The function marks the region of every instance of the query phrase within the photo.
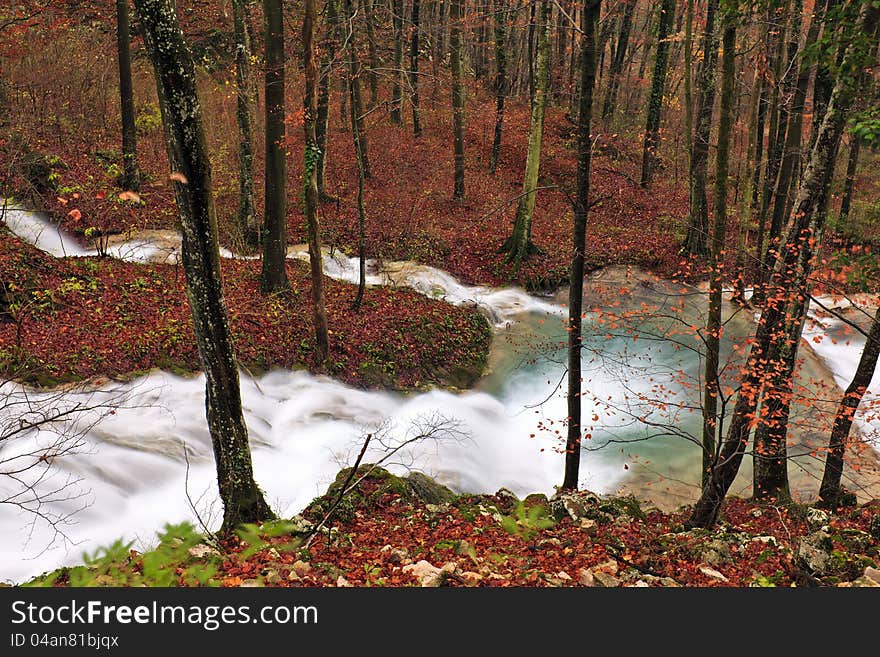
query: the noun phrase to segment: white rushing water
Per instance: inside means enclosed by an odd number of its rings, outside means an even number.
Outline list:
[[[455,304],[476,303],[496,326],[488,374],[473,391],[455,394],[440,390],[408,394],[362,390],[301,371],[276,370],[255,379],[242,374],[242,399],[252,445],[255,475],[273,509],[283,515],[295,514],[326,489],[338,469],[353,462],[366,433],[379,431],[385,443],[374,440],[365,460],[376,461],[427,424],[441,425],[435,439],[418,441],[396,453],[387,465],[392,471],[421,470],[459,492],[492,493],[504,486],[519,495],[535,492],[551,494],[563,476],[566,399],[558,384],[564,373],[564,300],[535,297],[520,289],[467,286],[442,270],[411,263],[369,261],[369,285],[403,285]],[[92,551],[121,537],[135,541],[135,548],[149,547],[164,523],[195,520],[187,490],[201,516],[215,527],[220,517],[211,444],[204,417],[204,377],[182,378],[158,371],[131,383],[106,385],[97,390],[33,391],[8,382],[0,385],[0,429],[16,426],[24,400],[33,413],[96,403],[100,406],[0,445],[0,475],[17,464],[16,456],[51,453],[60,436],[79,436],[75,451],[54,459],[52,468],[28,470],[24,482],[0,476],[0,500],[26,492],[16,499],[27,505],[27,483],[56,500],[41,510],[56,514],[76,512],[63,528],[68,540],[58,540],[49,523],[0,503],[0,579],[19,581],[59,565],[78,563],[84,550]],[[635,478],[662,476],[698,482],[699,448],[680,437],[642,441],[646,429],[629,414],[611,411],[655,395],[659,384],[669,400],[688,396],[678,378],[699,378],[699,363],[690,351],[676,349],[667,342],[605,336],[608,326],[595,330],[585,358],[584,417],[593,435],[581,464],[581,486],[600,493],[615,491]],[[7,210],[7,226],[23,238],[54,254],[91,255],[36,214]],[[110,254],[127,260],[176,262],[180,238],[166,230],[111,244]],[[699,417],[691,409],[650,405],[651,417],[699,435]],[[328,276],[356,282],[359,262],[337,251],[324,258]],[[663,294],[647,285],[614,298],[634,308]],[[307,259],[302,247],[291,247],[289,257]]]
[[[803,337],[832,374],[840,390],[846,390],[856,372],[866,341],[865,336],[848,325],[841,317],[837,317],[824,309],[829,308],[855,322],[867,331],[874,309],[868,304],[863,307],[854,305],[851,301],[825,297],[811,303],[809,317],[803,332]],[[853,418],[855,426],[860,430],[862,439],[880,453],[880,370],[876,370],[872,380]]]

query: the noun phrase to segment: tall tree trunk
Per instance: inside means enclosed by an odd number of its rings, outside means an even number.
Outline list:
[[[803,114],[810,76],[811,64],[801,58],[797,76],[790,70],[789,75],[795,80],[791,90],[791,99],[788,106],[786,138],[776,184],[768,241],[768,245],[771,249],[782,233],[787,212],[790,207],[788,203],[789,194],[796,178],[795,173],[800,155],[803,126]],[[791,30],[796,33],[791,39],[789,50],[795,49],[795,55],[790,55],[790,62],[794,65],[798,58],[797,48],[802,24],[801,16],[803,9],[802,0],[795,0],[793,9]],[[820,23],[815,20],[809,26],[806,38],[805,49],[809,49],[816,40]],[[771,251],[767,253],[766,265],[768,269],[772,268],[774,257]]]
[[[318,160],[316,166],[317,186],[319,200],[332,200],[325,190],[325,180],[327,157],[329,145],[330,84],[332,79],[331,72],[335,64],[337,41],[340,29],[338,12],[336,4],[337,0],[326,0],[327,25],[325,31],[325,39],[321,50],[323,58],[320,64],[316,116],[315,133]]]
[[[453,201],[463,201],[465,193],[465,151],[464,147],[465,129],[465,89],[462,79],[462,50],[461,31],[464,18],[463,0],[451,0],[450,53],[450,63],[452,76],[453,134],[454,156],[454,178]]]
[[[721,106],[719,121],[716,167],[714,220],[710,253],[709,305],[705,333],[706,354],[704,375],[702,486],[706,485],[716,454],[716,437],[721,429],[718,412],[718,399],[720,392],[720,345],[722,329],[722,306],[724,246],[727,216],[727,204],[730,140],[732,129],[735,86],[735,55],[736,15],[732,12],[725,12],[724,19],[722,44],[723,50],[722,71]]]
[[[813,89],[813,97],[812,102],[813,114],[810,135],[810,149],[814,143],[832,91],[834,81],[831,69],[831,63],[828,56],[819,56],[817,63]],[[817,0],[814,9],[814,15],[813,20],[821,22],[822,28],[821,39],[827,43],[831,38],[835,28],[833,16],[829,19],[828,13],[835,9],[841,0]]]
[[[402,97],[403,53],[403,17],[404,5],[403,0],[392,0],[392,21],[394,41],[394,69],[392,73],[392,96],[390,116],[391,122],[398,125],[402,123],[401,111]]]
[[[718,8],[718,0],[708,0],[707,7],[705,30],[702,41],[703,47],[703,60],[700,67],[697,106],[697,121],[690,161],[690,205],[688,227],[684,250],[691,255],[704,256],[708,254],[708,234],[709,230],[708,203],[706,194],[709,147],[714,101],[716,92],[716,70],[718,43],[718,33],[715,27],[715,18]]]
[[[360,133],[357,128],[357,113],[353,110],[356,105],[352,97],[351,108],[351,123],[353,144],[357,166],[358,180],[357,203],[359,227],[358,243],[359,263],[359,274],[358,287],[355,299],[352,304],[352,308],[356,313],[360,308],[365,294],[366,282],[366,236],[365,232],[366,216],[364,197],[365,193],[365,180],[364,153],[360,141]],[[355,86],[349,86],[349,90],[352,94]],[[357,66],[356,62],[353,66]]]
[[[632,20],[637,0],[625,0],[617,40],[609,70],[609,75],[602,110],[602,118],[605,122],[616,108],[617,93],[619,88],[621,75],[625,61],[632,24]]]
[[[362,69],[358,52],[357,35],[354,26],[355,11],[352,0],[345,0],[347,22],[352,30],[348,36],[349,60],[348,89],[354,121],[352,128],[358,131],[356,144],[358,145],[360,156],[360,165],[363,169],[364,178],[371,179],[371,172],[367,141],[360,81],[361,81]]]
[[[663,102],[663,93],[667,71],[669,47],[668,36],[674,19],[675,7],[675,0],[663,0],[660,9],[658,35],[655,64],[650,95],[648,101],[646,124],[643,146],[643,157],[641,177],[641,187],[647,187],[651,180],[656,161],[656,151],[659,144],[659,132],[661,111]]]
[[[873,377],[880,352],[880,306],[874,317],[855,373],[841,400],[836,413],[829,441],[829,445],[819,495],[824,504],[833,508],[839,506],[845,492],[841,482],[845,456],[846,445],[855,413]]]
[[[873,53],[877,46],[877,27],[880,10],[869,3],[863,3],[857,32],[869,38],[849,43],[832,95],[792,211],[792,224],[782,254],[775,267],[773,281],[781,299],[789,299],[789,289],[803,290],[811,272],[811,261],[817,247],[811,237],[821,231],[822,214],[817,212],[817,203],[830,180],[833,156],[850,112],[856,92],[858,75],[869,59],[864,53]],[[711,471],[711,475],[685,526],[710,528],[715,523],[725,496],[736,476],[748,443],[750,427],[760,397],[762,378],[779,363],[774,341],[788,342],[791,335],[786,326],[792,321],[786,315],[789,304],[774,300],[763,308],[722,450]]]
[[[137,145],[131,64],[129,21],[129,9],[128,0],[116,0],[117,22],[117,44],[122,135],[123,176],[122,181],[122,186],[124,190],[138,191],[140,187],[140,174],[137,155]]]
[[[684,93],[685,115],[685,142],[687,153],[689,171],[693,144],[693,96],[692,92],[693,72],[693,30],[694,0],[686,0],[685,16],[684,51]]]
[[[286,271],[287,228],[286,219],[286,147],[285,124],[285,69],[282,0],[264,0],[265,38],[265,189],[262,272],[260,286],[264,295],[288,290],[290,286]]]
[[[780,79],[782,75],[782,68],[784,41],[784,25],[779,25],[776,30],[772,30],[768,36],[767,47],[768,66],[772,74],[772,87],[766,113],[770,116],[766,159],[763,184],[761,189],[758,216],[758,231],[756,249],[758,264],[753,297],[753,303],[760,304],[763,300],[763,283],[770,271],[764,266],[765,245],[767,241],[767,217],[781,159],[784,135],[780,113]],[[772,3],[767,12],[767,22],[769,26],[773,15],[773,7]]]
[[[313,325],[315,333],[316,353],[316,362],[322,364],[326,362],[329,355],[329,341],[323,277],[323,259],[321,245],[319,220],[317,213],[319,198],[317,180],[317,171],[319,164],[319,150],[316,139],[316,92],[318,77],[318,68],[313,46],[316,15],[316,0],[305,0],[303,23],[302,27],[303,65],[305,73],[305,85],[303,101],[303,120],[305,144],[304,157],[303,192],[308,238],[312,296]]]
[[[860,139],[855,135],[851,133],[850,138],[849,155],[848,155],[844,186],[837,224],[838,231],[844,229],[847,225],[851,207],[858,162],[860,151]]]
[[[373,0],[359,0],[364,13],[364,20],[367,39],[369,63],[368,80],[370,91],[370,102],[371,106],[375,106],[378,101],[378,72],[380,65],[374,30]]]
[[[598,25],[601,8],[601,0],[584,0],[584,9],[581,19],[582,42],[581,53],[581,93],[579,103],[577,152],[578,150],[577,181],[569,294],[568,343],[568,389],[567,394],[568,422],[563,490],[574,490],[578,488],[582,430],[581,364],[584,266],[586,243],[586,228],[590,204],[589,197],[592,141],[590,135],[592,115],[592,101],[598,58]]]
[[[530,103],[534,103],[536,74],[535,70],[536,64],[536,55],[535,51],[536,45],[536,20],[537,2],[528,2],[529,12],[529,19],[527,37],[528,56],[527,61],[529,99]]]
[[[514,271],[518,271],[521,264],[535,249],[531,239],[531,227],[536,201],[545,109],[549,85],[549,56],[550,0],[541,0],[539,14],[536,77],[536,87],[531,109],[530,126],[527,155],[521,196],[519,201],[512,233],[501,249],[508,253],[507,261],[513,263]]]
[[[245,0],[232,0],[236,58],[236,96],[237,106],[236,115],[238,131],[239,205],[237,219],[237,226],[242,242],[251,247],[256,247],[259,243],[259,227],[255,212],[253,137],[253,123],[252,106],[254,98],[251,65],[252,54],[247,12]]]
[[[420,136],[422,131],[419,101],[419,42],[420,24],[419,20],[420,4],[420,0],[413,0],[411,20],[410,62],[409,77],[411,105],[412,105],[413,129],[413,133],[416,137]]]
[[[172,171],[182,174],[183,181],[174,181],[175,197],[181,222],[183,263],[200,362],[206,378],[206,415],[215,457],[219,490],[224,509],[223,530],[230,530],[240,523],[259,521],[274,517],[254,479],[247,431],[242,412],[239,382],[222,285],[216,216],[211,187],[211,172],[196,84],[195,66],[176,16],[173,0],[135,0],[147,49],[155,70],[164,123],[168,156]]]
[[[504,114],[505,96],[507,92],[507,53],[506,20],[507,0],[495,0],[494,11],[495,9],[494,38],[496,65],[496,75],[494,83],[496,98],[496,114],[492,149],[489,168],[490,173],[494,174],[496,170],[501,146]]]

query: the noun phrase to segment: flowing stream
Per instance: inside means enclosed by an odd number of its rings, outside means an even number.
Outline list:
[[[414,263],[370,263],[369,283],[403,285],[456,304],[476,303],[495,325],[489,371],[473,390],[457,393],[440,390],[411,393],[360,390],[304,371],[276,370],[256,378],[241,374],[242,398],[253,450],[255,476],[277,513],[292,516],[324,491],[338,470],[353,461],[367,432],[376,434],[365,461],[383,460],[391,471],[421,470],[459,492],[492,492],[504,486],[520,496],[534,492],[552,494],[562,478],[565,431],[565,293],[537,298],[520,289],[465,286],[446,272]],[[23,483],[55,501],[41,508],[50,518],[73,514],[57,536],[50,523],[0,503],[0,579],[19,581],[60,565],[78,563],[83,553],[122,537],[145,549],[165,523],[200,518],[215,527],[220,517],[211,444],[204,419],[204,377],[182,378],[158,371],[128,383],[48,391],[31,390],[9,382],[0,383],[0,428],[19,415],[25,401],[32,414],[48,409],[92,407],[0,446],[0,467],[8,471],[16,456],[46,449],[65,435],[79,438],[75,450],[56,459],[53,468],[24,472],[22,481],[0,476],[0,500],[21,493]],[[624,269],[608,269],[588,280],[586,300],[583,400],[586,439],[582,456],[581,486],[599,493],[630,491],[666,510],[694,500],[698,491],[700,449],[691,437],[699,435],[698,385],[701,366],[688,325],[702,323],[703,294]],[[36,213],[14,210],[6,212],[6,226],[22,238],[57,256],[93,255]],[[813,489],[822,464],[808,454],[824,434],[807,409],[796,416],[793,477],[794,489]],[[134,261],[176,261],[180,238],[165,230],[110,244],[110,254]],[[337,252],[324,259],[328,276],[356,281],[358,261]],[[750,332],[752,320],[729,305],[724,349]],[[808,387],[830,375],[809,353],[799,380]],[[747,493],[751,480],[748,459],[732,492]],[[291,247],[289,257],[308,258],[302,247]],[[430,437],[411,441],[423,432]]]

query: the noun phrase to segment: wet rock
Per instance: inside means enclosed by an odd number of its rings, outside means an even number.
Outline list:
[[[508,513],[516,506],[519,501],[518,497],[509,490],[505,488],[500,488],[494,495],[498,498],[500,510],[506,513]]]
[[[451,489],[438,483],[428,476],[419,472],[412,472],[405,479],[410,488],[412,496],[426,503],[438,505],[450,502],[455,499],[456,495]]]

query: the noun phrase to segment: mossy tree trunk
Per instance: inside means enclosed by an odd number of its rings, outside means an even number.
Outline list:
[[[260,232],[255,210],[253,139],[253,124],[252,105],[255,97],[251,72],[252,52],[247,8],[245,0],[232,0],[236,69],[236,115],[238,131],[239,205],[237,217],[237,225],[240,236],[244,243],[251,247],[256,247],[259,243]]]
[[[663,0],[660,10],[657,44],[651,90],[649,94],[643,148],[643,158],[641,176],[641,187],[647,187],[650,183],[654,171],[659,143],[659,131],[664,89],[668,66],[669,43],[668,38],[674,20],[675,8],[675,0]]]
[[[535,94],[532,101],[527,155],[521,196],[517,209],[512,233],[501,249],[507,253],[507,262],[513,263],[514,271],[518,271],[522,263],[535,249],[531,239],[531,228],[536,202],[546,102],[549,91],[549,70],[550,66],[549,37],[551,0],[541,0],[538,19],[537,38],[537,53]]]
[[[463,61],[461,32],[464,19],[464,0],[451,0],[450,51],[450,64],[452,75],[453,135],[454,159],[454,173],[453,200],[458,201],[464,200],[465,190],[465,88],[462,78]]]
[[[220,496],[224,507],[223,530],[229,530],[241,523],[259,521],[274,517],[254,479],[247,431],[242,412],[239,381],[223,293],[216,217],[211,186],[211,171],[196,84],[195,66],[176,16],[173,0],[135,0],[147,49],[155,70],[163,117],[169,161],[173,172],[181,174],[173,184],[181,224],[183,263],[200,362],[206,378],[206,415],[215,455]]]
[[[138,191],[140,187],[140,173],[138,164],[136,128],[131,65],[129,13],[129,0],[116,0],[117,24],[117,44],[121,117],[123,173],[122,186],[125,190]]]
[[[314,52],[314,40],[316,13],[316,0],[305,0],[303,23],[302,27],[303,65],[305,73],[305,85],[303,103],[303,119],[305,143],[303,192],[308,238],[312,296],[313,324],[315,334],[316,354],[316,362],[324,365],[329,355],[328,325],[325,304],[323,273],[323,262],[318,214],[317,214],[319,198],[317,176],[319,150],[316,139],[316,93],[318,77],[317,58]]]
[[[577,187],[572,237],[572,254],[569,296],[568,341],[568,384],[567,395],[568,419],[563,490],[574,490],[578,489],[582,433],[581,363],[583,307],[583,286],[586,240],[586,229],[590,204],[589,198],[592,142],[590,134],[592,119],[592,105],[598,58],[598,26],[602,0],[585,0],[581,20],[582,35],[579,109],[577,129],[577,151],[578,155],[577,176]]]
[[[505,98],[507,91],[507,35],[506,22],[507,0],[495,0],[494,9],[495,13],[494,22],[494,38],[496,69],[496,74],[494,82],[494,87],[496,99],[496,113],[492,148],[489,167],[490,173],[494,174],[496,170],[501,147],[504,115]]]
[[[285,119],[285,71],[283,13],[281,0],[264,0],[265,38],[265,190],[262,269],[260,287],[264,294],[285,292],[291,288],[286,271],[287,227],[286,220],[286,142]]]

